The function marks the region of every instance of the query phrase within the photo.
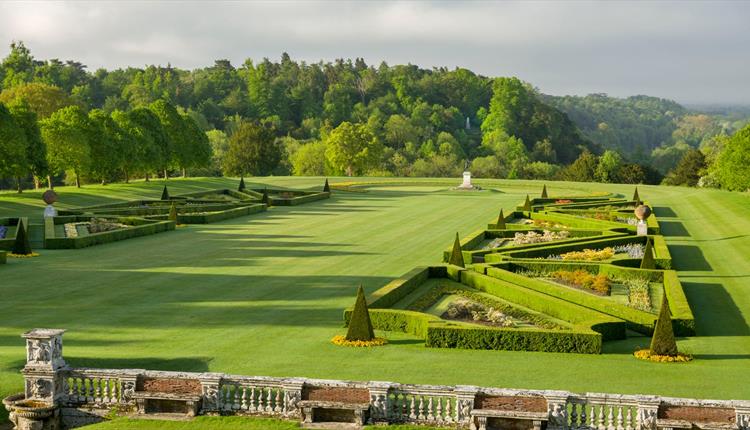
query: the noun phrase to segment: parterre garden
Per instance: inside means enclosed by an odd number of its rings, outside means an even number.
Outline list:
[[[736,379],[750,366],[749,295],[746,285],[750,204],[744,194],[665,187],[641,187],[640,192],[654,207],[647,238],[636,236],[631,218],[635,200],[620,197],[631,189],[601,184],[549,183],[551,194],[565,198],[533,199],[517,207],[527,194],[538,194],[542,183],[527,181],[483,181],[481,192],[452,192],[452,181],[367,179],[359,182],[332,180],[333,197],[300,207],[277,205],[259,213],[78,250],[38,249],[40,258],[10,260],[0,268],[2,305],[0,316],[0,395],[20,391],[23,360],[18,334],[32,327],[66,327],[66,357],[72,365],[203,371],[216,370],[247,374],[535,388],[748,399],[750,391]],[[189,199],[204,200],[206,205],[254,205],[269,188],[268,199],[302,197],[280,189],[319,192],[323,178],[261,178],[250,187],[247,201],[220,190],[237,190],[237,180],[170,180],[170,204],[160,203],[161,183],[61,189],[60,216],[72,218],[54,226],[56,236],[65,233],[65,224],[108,222],[125,224],[127,217],[167,224],[173,200],[182,214],[217,212],[214,206],[193,212]],[[342,332],[341,311],[352,304],[356,285],[364,285],[377,335],[387,337],[390,344],[377,348],[341,348],[328,342],[333,335]],[[632,351],[647,344],[663,298],[667,296],[680,346],[697,360],[674,366],[634,360]],[[9,219],[6,236],[15,235],[14,219],[28,217],[30,226],[42,225],[39,193],[0,195],[0,218]],[[459,241],[464,266],[438,263],[452,258],[452,249],[443,251],[457,233],[490,223]],[[653,255],[653,268],[641,268],[645,255]],[[587,353],[522,352],[518,349]],[[116,232],[134,228],[104,225]],[[40,238],[29,228],[32,244]]]

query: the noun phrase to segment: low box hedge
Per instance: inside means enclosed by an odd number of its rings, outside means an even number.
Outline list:
[[[267,209],[266,204],[252,204],[246,206],[238,207],[230,209],[205,213],[196,213],[178,214],[178,222],[181,224],[207,224],[248,215],[264,211]]]
[[[170,230],[174,230],[176,224],[172,221],[158,221],[135,218],[121,218],[116,220],[133,226],[117,230],[92,234],[73,238],[63,237],[52,237],[46,236],[44,242],[45,249],[77,249],[95,245],[105,244],[111,242],[154,234]],[[90,220],[91,216],[77,216],[75,217],[56,217],[52,222],[55,224],[63,224],[69,222],[81,222]],[[46,223],[45,225],[45,232],[49,231]],[[52,227],[52,231],[54,235],[54,227]]]
[[[7,256],[5,251],[0,251],[0,264],[6,264]]]
[[[688,301],[678,277],[677,272],[673,270],[664,270],[664,281],[665,293],[668,300],[675,335],[680,336],[695,336],[695,322],[693,314]]]
[[[417,267],[398,278],[390,282],[383,287],[377,290],[368,296],[368,306],[370,309],[381,308],[388,308],[392,306],[415,290],[417,287],[429,279],[431,271],[429,267]]]
[[[272,206],[294,206],[316,201],[330,198],[330,192],[316,192],[312,193],[288,198],[269,196],[269,204]]]

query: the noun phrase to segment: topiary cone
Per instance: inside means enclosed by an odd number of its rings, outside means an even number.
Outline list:
[[[503,209],[501,208],[498,218],[497,222],[496,229],[506,229],[505,217],[504,216]]]
[[[532,209],[532,207],[530,199],[528,194],[527,193],[526,199],[524,203],[523,210],[525,211],[529,211],[529,213]]]
[[[639,194],[638,189],[636,186],[635,189],[632,200],[636,202],[636,206],[640,204],[640,198]]]
[[[161,196],[161,200],[170,200],[170,196],[166,185],[165,185]]]
[[[650,351],[652,355],[661,355],[674,356],[678,354],[677,346],[674,335],[669,307],[667,298],[665,294],[659,315],[651,342]]]
[[[262,196],[261,202],[267,205],[269,204],[269,197],[267,188],[264,188]]]
[[[238,187],[238,191],[242,192],[243,191],[247,188],[246,187],[244,180],[244,176],[243,178],[242,176]]]
[[[458,233],[456,233],[456,237],[454,243],[451,255],[448,262],[450,264],[464,268],[465,266],[461,247]]]
[[[168,218],[170,221],[174,221],[176,224],[178,220],[178,215],[176,206],[174,202],[172,202],[169,213]]]
[[[641,262],[640,269],[655,269],[655,262],[653,254],[653,247],[650,238],[647,237],[647,242],[644,251],[644,255]]]
[[[330,192],[330,188],[329,183],[327,178],[326,177],[323,189],[323,192]]]
[[[19,219],[14,243],[12,248],[11,253],[18,255],[29,255],[33,253],[30,244],[25,226],[22,220]]]
[[[363,287],[360,285],[358,289],[356,301],[352,312],[347,333],[345,338],[349,341],[372,341],[375,337],[367,305]]]
[[[541,195],[541,198],[548,198],[547,190],[546,187],[546,183],[545,185],[544,183],[543,188]]]

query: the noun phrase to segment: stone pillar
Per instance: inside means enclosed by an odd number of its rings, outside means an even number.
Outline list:
[[[130,404],[133,402],[132,395],[135,393],[138,376],[138,373],[145,373],[145,370],[140,370],[135,373],[131,374],[123,375],[119,377],[120,381],[120,390],[119,397],[121,403]]]
[[[50,403],[55,403],[65,396],[64,381],[59,371],[67,368],[62,351],[62,336],[65,330],[55,329],[35,329],[21,335],[26,339],[26,364],[22,370],[25,380],[25,398],[46,401]]]
[[[548,413],[547,429],[552,430],[568,430],[568,416],[567,403],[570,393],[557,391],[550,391],[545,393],[544,396],[547,401]]]
[[[657,430],[657,420],[658,410],[661,402],[659,398],[654,396],[643,396],[638,398],[637,406],[636,423],[636,430]]]
[[[737,426],[739,430],[750,430],[750,404],[743,406],[735,406],[736,420]]]
[[[475,408],[474,404],[476,396],[479,391],[477,387],[471,386],[455,386],[454,393],[456,397],[455,403],[456,411],[456,423],[464,427],[468,425],[474,430],[476,424],[471,421],[471,411]]]
[[[372,424],[379,423],[386,423],[389,421],[391,408],[389,396],[389,391],[394,384],[390,382],[374,381],[368,383],[368,387],[370,396],[370,417],[368,422]]]
[[[282,384],[284,395],[284,399],[283,416],[291,418],[299,418],[300,414],[298,403],[302,398],[302,391],[306,380],[295,378],[286,380]]]
[[[223,374],[217,373],[204,373],[200,375],[200,381],[202,388],[202,400],[201,411],[205,414],[218,414],[222,407],[220,392],[220,385]]]

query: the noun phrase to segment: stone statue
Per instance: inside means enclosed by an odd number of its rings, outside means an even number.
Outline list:
[[[639,205],[634,211],[635,215],[639,220],[636,226],[638,236],[646,236],[648,233],[648,228],[645,220],[651,215],[652,211],[650,207],[646,205]]]

